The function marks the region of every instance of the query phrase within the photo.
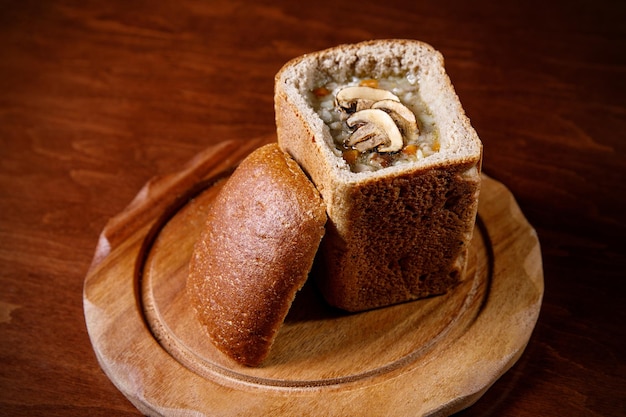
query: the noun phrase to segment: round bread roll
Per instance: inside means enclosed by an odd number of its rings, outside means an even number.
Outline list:
[[[274,143],[261,147],[248,156],[237,168],[214,200],[203,231],[195,245],[189,267],[187,289],[200,321],[206,328],[213,344],[222,352],[239,363],[250,366],[259,366],[268,355],[272,344],[289,310],[297,292],[305,283],[324,232],[326,219],[325,207],[317,190],[297,164]]]

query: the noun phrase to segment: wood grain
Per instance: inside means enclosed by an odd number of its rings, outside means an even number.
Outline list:
[[[203,149],[226,140],[252,140],[274,131],[272,94],[274,73],[290,58],[326,47],[373,38],[401,37],[427,41],[442,51],[455,88],[485,146],[484,171],[508,187],[540,237],[546,289],[540,318],[524,355],[462,416],[623,416],[626,412],[626,309],[626,259],[625,104],[626,3],[614,0],[494,2],[488,0],[420,2],[402,0],[349,2],[227,1],[168,1],[25,0],[0,2],[0,377],[0,414],[14,416],[135,416],[140,414],[101,371],[87,334],[82,301],[83,283],[101,232],[109,219],[124,209],[150,178],[176,171]]]
[[[469,254],[470,261],[464,282],[446,295],[356,314],[342,313],[328,306],[311,284],[301,291],[273,346],[268,359],[259,368],[239,365],[214,347],[196,317],[185,290],[190,256],[212,202],[238,161],[260,144],[253,142],[225,143],[207,149],[179,172],[149,181],[131,204],[105,227],[91,268],[85,282],[84,299],[86,323],[99,363],[112,381],[143,413],[156,416],[198,415],[309,415],[312,406],[317,414],[343,416],[348,406],[355,415],[364,415],[374,410],[385,415],[392,409],[397,416],[448,415],[474,403],[522,354],[538,317],[544,289],[541,255],[536,233],[527,222],[507,188],[485,176],[477,226]],[[161,374],[172,382],[163,386]],[[232,154],[225,164],[223,154]],[[236,402],[237,408],[223,408]],[[283,411],[275,411],[278,403]]]

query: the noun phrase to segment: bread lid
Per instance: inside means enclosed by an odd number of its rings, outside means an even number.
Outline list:
[[[218,349],[239,363],[252,366],[259,365],[268,354],[275,337],[298,291],[306,280],[325,230],[326,212],[319,193],[294,160],[272,143],[257,149],[239,165],[214,201],[201,236],[195,245],[189,268],[187,288],[199,318],[206,328],[210,339]]]

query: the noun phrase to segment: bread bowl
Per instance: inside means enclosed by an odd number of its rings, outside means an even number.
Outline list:
[[[322,196],[328,216],[327,232],[321,245],[326,272],[319,276],[318,284],[328,302],[336,307],[356,312],[444,293],[462,281],[467,258],[467,250],[475,223],[479,197],[482,144],[464,111],[444,67],[443,56],[428,44],[409,40],[378,40],[340,46],[304,55],[286,63],[275,77],[275,106],[278,144],[295,159],[314,183]],[[398,146],[396,132],[382,135],[389,118],[382,114],[398,116],[388,109],[378,109],[373,104],[384,100],[397,101],[416,116],[417,131],[411,132],[395,122],[402,135],[402,143]],[[378,123],[372,131],[359,133],[372,113],[387,122]],[[350,126],[349,120],[361,111],[371,112]],[[329,95],[334,106],[329,116],[324,105]],[[376,92],[370,90],[385,90],[391,94]]]

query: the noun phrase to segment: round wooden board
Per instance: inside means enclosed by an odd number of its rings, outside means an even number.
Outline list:
[[[144,414],[158,416],[322,415],[327,416],[364,415],[406,416],[449,415],[473,404],[520,356],[535,326],[543,294],[543,275],[539,243],[533,228],[528,224],[510,192],[501,184],[484,175],[477,225],[472,242],[468,269],[463,283],[446,295],[356,314],[347,314],[327,306],[310,280],[298,295],[264,365],[254,368],[238,365],[213,348],[188,302],[185,287],[188,261],[210,203],[235,165],[255,148],[276,138],[271,136],[253,141],[227,141],[206,150],[178,172],[150,181],[124,211],[112,219],[103,230],[84,288],[84,312],[91,341],[102,368],[117,387]]]

